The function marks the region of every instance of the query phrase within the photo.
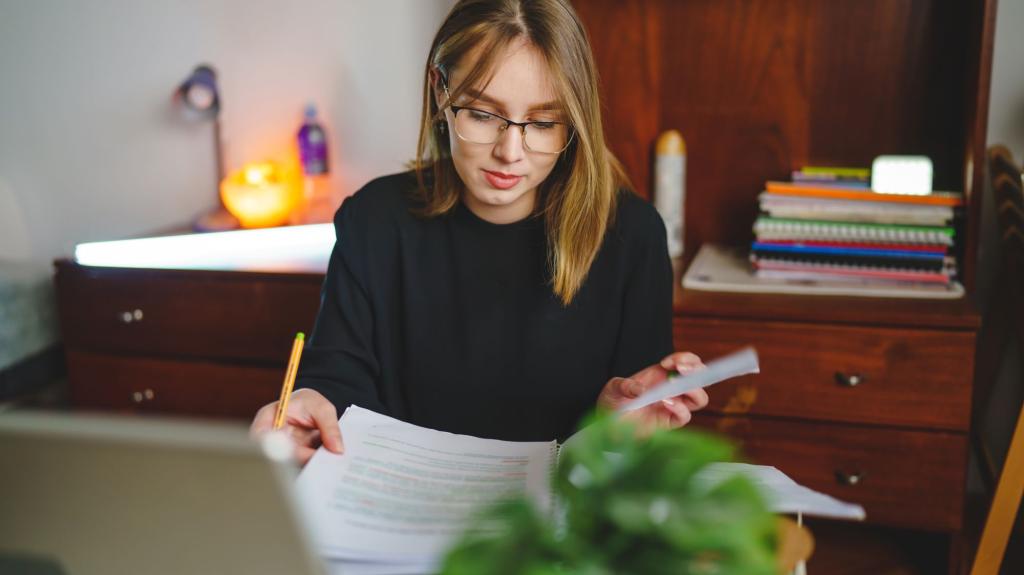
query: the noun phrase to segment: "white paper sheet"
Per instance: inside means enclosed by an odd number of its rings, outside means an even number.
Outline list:
[[[328,575],[432,575],[438,573],[440,565],[435,562],[397,563],[343,560],[327,560]]]
[[[737,474],[744,475],[758,487],[766,497],[774,512],[791,514],[800,513],[804,515],[844,519],[864,520],[866,516],[863,506],[844,502],[799,484],[775,467],[737,463],[722,463],[710,464],[695,477],[695,481],[702,482],[709,488]]]
[[[688,374],[671,376],[667,380],[645,392],[619,409],[620,413],[635,410],[695,389],[707,387],[724,380],[743,375],[759,372],[759,365],[757,353],[751,346],[714,360],[707,363],[705,368]]]
[[[300,502],[322,554],[329,558],[414,564],[434,561],[462,534],[472,513],[489,502],[526,492],[546,510],[551,504],[549,477],[554,467],[557,447],[555,442],[512,442],[484,439],[425,429],[352,405],[339,420],[347,451],[342,456],[319,449],[300,475],[296,485]]]

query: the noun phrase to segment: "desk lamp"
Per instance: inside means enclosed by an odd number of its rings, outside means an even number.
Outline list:
[[[195,67],[191,73],[179,86],[175,93],[175,100],[180,102],[189,114],[198,119],[212,119],[217,182],[221,182],[224,178],[223,149],[219,114],[221,105],[216,79],[216,72],[210,65],[202,64]],[[213,231],[234,229],[240,226],[237,219],[226,210],[218,194],[218,204],[214,210],[198,218],[192,226],[198,231]]]

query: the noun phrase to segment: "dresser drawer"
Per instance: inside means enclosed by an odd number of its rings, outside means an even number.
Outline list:
[[[175,361],[132,357],[124,357],[69,351],[67,355],[71,399],[76,408],[93,410],[138,413],[155,413],[251,420],[258,408],[278,398],[285,371],[285,364],[278,369],[200,362]]]
[[[969,428],[974,341],[972,332],[826,326],[822,325],[684,318],[676,318],[675,335],[677,349],[690,350],[708,360],[749,344],[755,347],[760,355],[761,373],[724,382],[710,389],[711,403],[708,411],[737,414],[749,413],[823,420],[880,424],[963,431]]]
[[[152,356],[269,361],[275,363],[286,363],[296,331],[311,331],[319,305],[321,277],[265,276],[210,272],[186,272],[115,269],[92,269],[71,265],[58,268],[57,284],[63,334],[67,348],[114,353],[135,353]]]
[[[896,430],[882,428],[706,414],[696,414],[694,421],[695,426],[716,430],[740,442],[742,453],[755,463],[774,466],[804,485],[843,500],[858,503],[865,507],[869,523],[937,530],[959,530],[961,525],[967,455],[967,436],[955,433]]]

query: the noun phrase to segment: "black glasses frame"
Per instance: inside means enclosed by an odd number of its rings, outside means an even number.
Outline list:
[[[564,122],[550,121],[538,121],[516,122],[495,113],[468,106],[457,106],[451,103],[451,97],[445,81],[444,89],[447,99],[447,106],[456,116],[463,109],[493,117],[505,122],[505,126],[500,128],[498,139],[492,142],[475,142],[464,137],[455,129],[456,135],[461,139],[470,143],[485,145],[494,144],[500,139],[501,132],[507,131],[510,126],[514,126],[520,129],[524,148],[531,152],[545,154],[560,154],[567,149],[573,140],[575,132],[571,125]],[[532,149],[527,142],[526,129],[532,125],[556,125],[566,126],[568,134],[565,145],[560,150],[552,152],[541,151]]]

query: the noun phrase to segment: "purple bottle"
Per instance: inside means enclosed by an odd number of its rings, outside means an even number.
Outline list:
[[[297,135],[300,160],[302,165],[305,208],[296,223],[313,223],[330,222],[335,208],[331,195],[328,162],[328,155],[326,134],[317,117],[317,110],[314,104],[308,103],[304,112],[304,121]]]
[[[313,176],[329,173],[326,135],[324,130],[318,121],[316,106],[312,103],[308,103],[305,109],[304,116],[304,122],[298,133],[298,141],[300,157],[304,175]]]

